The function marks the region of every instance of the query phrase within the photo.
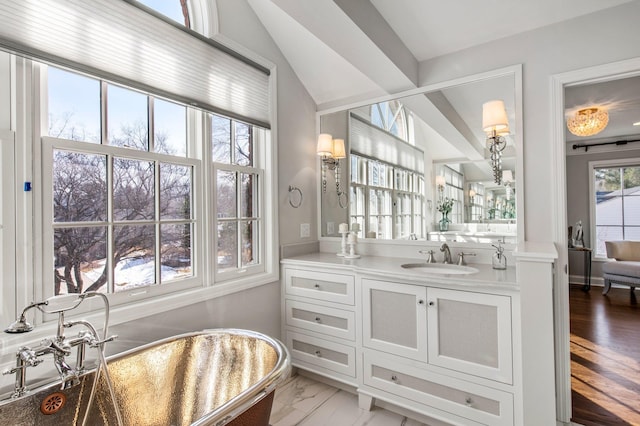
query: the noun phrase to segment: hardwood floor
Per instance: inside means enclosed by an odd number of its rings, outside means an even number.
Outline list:
[[[580,286],[571,286],[570,291],[571,366],[573,422],[588,426],[640,425],[640,306],[637,302],[636,297],[628,288],[613,288],[605,297],[601,293],[601,288],[596,287],[587,292],[582,291]]]

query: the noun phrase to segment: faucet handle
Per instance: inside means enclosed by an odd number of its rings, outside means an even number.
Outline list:
[[[427,256],[426,263],[436,263],[434,256],[435,253],[434,250],[419,250],[419,253],[428,255]]]
[[[464,258],[466,256],[476,256],[476,253],[471,252],[469,253],[460,252],[459,254],[458,252],[458,260],[457,264],[461,266],[467,265],[466,264],[466,262]]]

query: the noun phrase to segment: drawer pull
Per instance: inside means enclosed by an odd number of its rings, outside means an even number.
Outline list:
[[[317,357],[321,357],[321,353],[320,350],[316,350],[315,353],[315,354]]]
[[[435,302],[431,301],[429,301],[428,305],[430,306],[434,306],[435,304]]]
[[[421,305],[423,305],[425,303],[424,300],[420,299],[419,301],[418,299],[418,304]]]
[[[321,321],[321,318],[319,317],[315,317],[315,321],[318,323],[322,322]]]
[[[320,284],[316,283],[314,284],[314,288],[319,290],[320,288]]]
[[[472,397],[466,397],[465,401],[465,405],[469,407],[473,407],[473,402],[471,398]]]
[[[392,375],[391,377],[391,381],[395,383],[398,383],[398,377],[396,375]]]

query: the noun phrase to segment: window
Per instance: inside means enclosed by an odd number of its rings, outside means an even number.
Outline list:
[[[193,213],[195,175],[198,162],[187,158],[186,107],[120,86],[53,67],[48,67],[48,137],[43,137],[43,162],[50,175],[50,187],[45,189],[45,198],[50,204],[45,207],[49,223],[45,251],[53,251],[53,289],[45,289],[45,293],[61,294],[94,291],[109,293],[180,281],[193,277],[194,235],[198,227]],[[66,87],[82,87],[83,90],[66,91]]]
[[[365,237],[386,239],[401,238],[407,238],[412,234],[422,238],[424,231],[424,214],[423,210],[424,198],[424,175],[376,160],[364,158],[352,152],[350,156],[351,165],[350,204],[350,215],[351,223],[359,223],[361,231],[360,236]]]
[[[483,183],[473,182],[468,184],[469,190],[469,221],[474,222],[481,221],[486,218],[485,210],[484,206],[485,198],[485,191]]]
[[[452,210],[449,216],[450,223],[463,223],[464,193],[463,187],[464,179],[464,175],[461,173],[447,166],[442,166],[438,174],[445,177],[445,185],[443,193],[438,196],[453,200]]]
[[[596,257],[606,258],[606,252],[605,241],[618,240],[640,240],[640,158],[626,160],[590,162],[591,186],[591,222],[592,244],[594,248]]]
[[[190,25],[187,7],[187,0],[138,0],[139,2],[176,22],[186,26],[189,29]]]
[[[215,216],[217,277],[231,276],[240,272],[244,273],[249,269],[264,269],[264,264],[260,257],[261,231],[263,224],[260,203],[263,172],[258,163],[256,153],[258,135],[263,134],[265,130],[231,119],[214,114],[210,115],[211,125],[212,156],[216,194]]]
[[[399,138],[408,142],[409,138],[406,113],[402,104],[396,100],[383,102],[370,105],[370,123]]]

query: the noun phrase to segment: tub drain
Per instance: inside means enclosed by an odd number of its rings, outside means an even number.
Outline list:
[[[46,415],[56,414],[66,403],[66,396],[61,392],[56,392],[49,395],[42,401],[40,408],[41,412]]]

